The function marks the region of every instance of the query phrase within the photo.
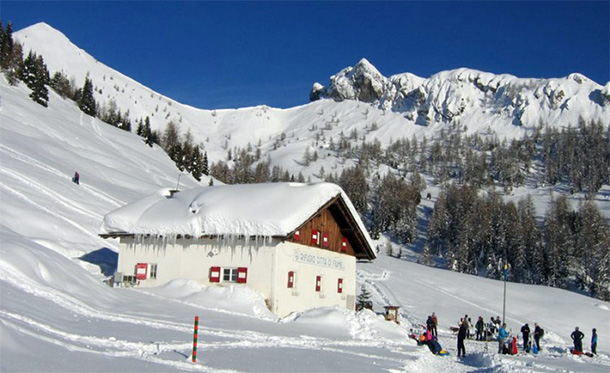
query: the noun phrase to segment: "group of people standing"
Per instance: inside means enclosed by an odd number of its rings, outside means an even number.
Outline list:
[[[523,338],[523,348],[527,353],[531,350],[539,351],[541,350],[540,341],[544,334],[544,330],[537,324],[539,323],[534,323],[534,327],[533,336],[529,326],[527,322],[521,327],[521,331]],[[531,342],[530,337],[533,337],[534,344],[532,346]]]
[[[479,316],[477,321],[474,325],[475,334],[472,331],[473,326],[471,318],[466,315],[459,321],[458,328],[450,328],[457,332],[457,357],[464,357],[466,353],[464,341],[468,338],[474,338],[478,341],[498,341],[498,353],[517,353],[517,336],[511,337],[506,323],[502,323],[500,316],[490,318],[489,322],[485,323],[483,317]],[[532,352],[536,353],[542,349],[540,342],[544,335],[545,331],[538,323],[534,323],[533,331],[527,322],[520,329],[523,339],[523,350],[526,352]],[[436,340],[437,334],[438,318],[434,312],[427,318],[426,325],[426,331],[424,334],[427,338]],[[574,343],[574,348],[572,351],[583,353],[582,341],[585,336],[577,326],[571,336]],[[591,354],[596,354],[597,342],[597,336],[596,329],[593,327],[591,341]]]

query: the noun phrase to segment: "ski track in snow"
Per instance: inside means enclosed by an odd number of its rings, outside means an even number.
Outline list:
[[[36,167],[61,178],[69,178],[70,176],[61,171],[24,154],[18,152],[0,143],[0,151],[16,160],[23,162],[30,166]],[[87,185],[81,185],[80,187],[91,193],[95,196],[111,204],[112,206],[117,207],[123,206],[125,202],[117,199],[98,189]],[[37,187],[42,188],[42,184],[32,181],[31,182],[32,184],[36,184]],[[84,209],[81,205],[79,208]],[[44,188],[49,191],[49,188]]]
[[[69,199],[60,194],[55,192],[51,189],[46,187],[21,173],[0,168],[0,172],[31,187],[36,188],[42,194],[48,196],[52,200],[60,203],[67,208],[77,213],[88,217],[95,220],[101,220],[104,216],[87,210],[85,206],[77,204],[71,199]]]
[[[69,219],[64,216],[45,207],[40,205],[33,201],[25,195],[14,189],[9,187],[5,184],[0,184],[0,186],[8,192],[23,200],[27,203],[33,206],[37,209],[66,222],[66,223],[87,234],[88,235],[92,235],[93,232],[89,231],[83,226],[77,223],[71,219]],[[1,169],[0,172],[4,172]]]
[[[390,289],[376,282],[377,281],[387,281],[390,275],[389,271],[385,271],[379,276],[363,270],[357,270],[357,278],[362,282],[367,284],[378,297],[383,300],[384,303],[390,305],[397,305],[401,307],[399,314],[400,317],[406,320],[413,326],[418,326],[423,324],[422,321],[417,319],[406,311],[407,306],[398,302],[397,298]]]
[[[278,337],[274,335],[252,331],[236,332],[232,329],[206,328],[201,329],[200,335],[203,340],[206,335],[230,340],[221,342],[206,342],[200,345],[199,350],[267,348],[285,348],[315,350],[352,355],[364,358],[403,363],[411,357],[410,353],[402,350],[408,343],[403,342],[376,340],[354,340],[304,339],[300,337]],[[4,324],[48,342],[60,345],[71,350],[77,350],[98,353],[114,357],[133,357],[156,363],[169,365],[179,369],[210,371],[202,366],[168,360],[153,355],[157,352],[175,351],[188,351],[192,345],[188,343],[167,342],[163,341],[154,343],[134,342],[64,332],[24,316],[15,314],[4,310],[0,310],[1,319]],[[165,329],[183,332],[189,337],[191,332],[191,324],[154,320],[136,316],[112,314],[91,307],[63,292],[36,283],[4,263],[0,262],[0,280],[23,291],[48,300],[71,312],[88,318],[127,323],[158,329]],[[394,358],[347,350],[345,348],[374,346],[382,348],[392,347],[395,352],[407,354],[406,359]],[[213,309],[208,310],[212,312],[232,313],[232,312]],[[26,326],[36,331],[28,332]],[[241,318],[245,315],[233,313]],[[202,367],[197,369],[192,367]]]

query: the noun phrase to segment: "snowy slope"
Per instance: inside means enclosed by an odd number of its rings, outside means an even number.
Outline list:
[[[539,322],[547,331],[541,356],[500,356],[494,353],[495,344],[467,341],[467,358],[455,359],[455,338],[448,329],[463,314],[488,316],[501,314],[501,282],[424,267],[381,255],[375,262],[358,264],[358,283],[366,286],[373,295],[375,311],[380,312],[385,304],[401,305],[401,325],[396,325],[369,311],[359,313],[331,308],[295,314],[280,320],[267,311],[260,295],[239,287],[207,288],[180,279],[155,289],[111,288],[103,284],[103,269],[107,274],[116,263],[115,242],[97,237],[104,213],[163,188],[175,187],[178,173],[169,158],[157,148],[149,148],[137,137],[84,115],[71,103],[51,93],[48,109],[32,102],[24,85],[10,87],[2,76],[0,80],[0,194],[2,210],[0,216],[0,371],[108,371],[299,372],[333,372],[526,371],[530,372],[563,371],[607,372],[610,367],[610,303],[547,287],[509,284],[507,315],[508,326],[515,331],[522,322]],[[453,355],[437,358],[405,337],[410,328],[421,324],[433,310],[440,318],[440,342]],[[588,359],[567,355],[570,330],[578,324],[588,335],[591,327],[598,327],[600,338],[600,356]],[[197,364],[189,362],[194,315],[201,316]],[[199,185],[184,174],[180,183],[184,188]],[[81,173],[80,187],[69,181],[75,169]]]

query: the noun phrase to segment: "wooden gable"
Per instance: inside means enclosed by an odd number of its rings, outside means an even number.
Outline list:
[[[341,197],[337,196],[330,201],[319,210],[309,219],[287,237],[289,241],[317,248],[324,250],[328,250],[354,256],[359,259],[374,259],[375,255],[372,251],[358,226]]]

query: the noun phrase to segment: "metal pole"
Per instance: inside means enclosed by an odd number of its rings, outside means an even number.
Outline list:
[[[504,288],[503,307],[503,313],[502,322],[504,325],[505,321],[505,317],[506,303],[506,292],[507,280],[508,266],[506,262],[505,261],[504,270]]]

